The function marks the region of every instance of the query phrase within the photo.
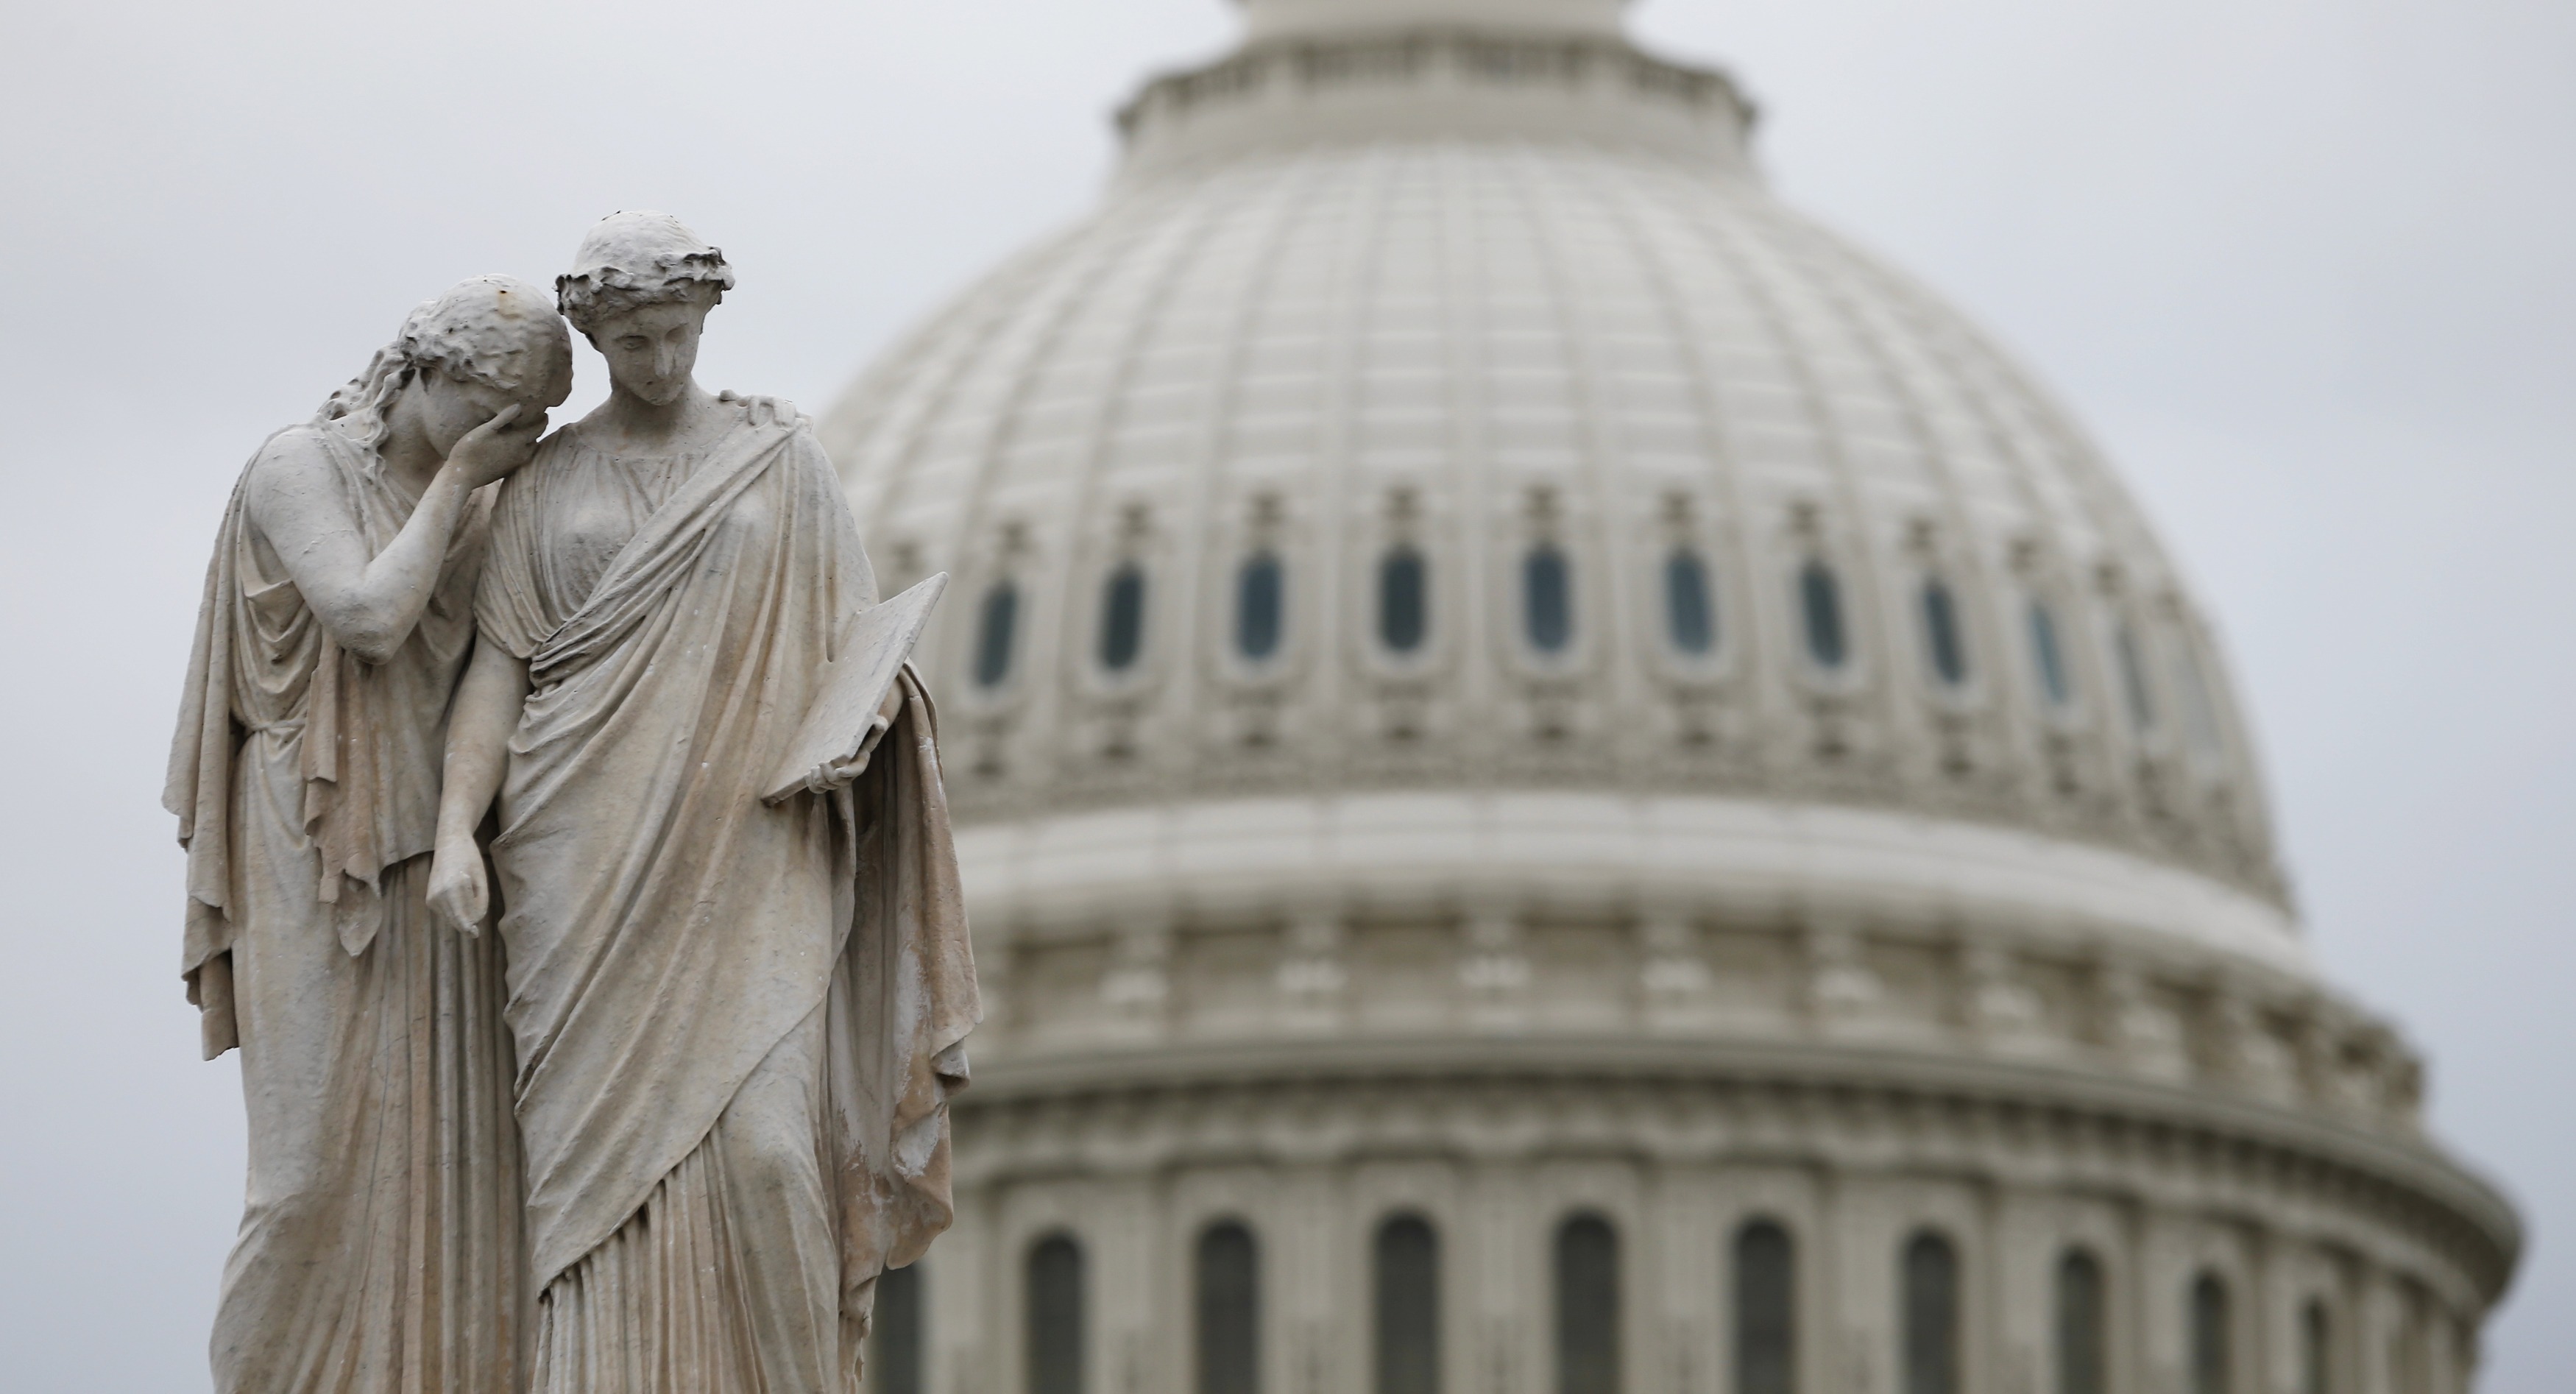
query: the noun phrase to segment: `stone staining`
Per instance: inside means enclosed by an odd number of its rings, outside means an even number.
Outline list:
[[[522,1273],[521,1160],[508,1089],[513,1070],[499,938],[487,921],[456,930],[434,922],[428,899],[444,719],[473,631],[473,596],[488,531],[491,485],[524,466],[571,381],[570,339],[544,290],[506,277],[478,277],[417,308],[362,372],[307,421],[279,430],[253,456],[219,526],[164,797],[189,856],[185,968],[210,1058],[238,1046],[250,1119],[249,1204],[219,1297],[211,1353],[218,1394],[330,1389],[358,1394],[517,1394],[522,1313],[533,1298]],[[433,1260],[449,1281],[418,1280]]]
[[[1617,1237],[1618,1385],[1637,1394],[1933,1389],[2188,1388],[2190,1289],[2213,1231],[2239,1236],[2268,1274],[2341,1271],[2338,1381],[2385,1384],[2396,1312],[2411,1312],[2403,1360],[2457,1387],[2520,1244],[2510,1207],[2424,1139],[2421,1067],[2396,1033],[2318,974],[2279,870],[2261,779],[2210,626],[2113,471],[2064,412],[1961,316],[1773,197],[1749,154],[1750,109],[1726,75],[1641,51],[1612,0],[1246,0],[1242,50],[1151,82],[1120,114],[1126,161],[1098,215],[977,288],[875,368],[822,429],[873,533],[952,560],[963,597],[1019,588],[1018,659],[987,695],[973,625],[951,625],[922,657],[955,722],[1013,756],[948,771],[978,926],[1010,968],[1011,1016],[986,1028],[959,1121],[959,1236],[1008,1276],[1054,1236],[1090,1261],[1076,1372],[1020,1368],[1021,1290],[958,1264],[934,1295],[927,1377],[940,1389],[1197,1388],[1194,1243],[1215,1224],[1239,1225],[1258,1256],[1259,1384],[1270,1392],[1542,1390],[1599,1379],[1602,1353],[1560,1317],[1559,1239],[1587,1215]],[[2292,1295],[2230,1270],[2232,1360],[2291,1350]],[[1105,671],[1102,590],[1122,560],[1151,580],[1134,667]],[[1907,1283],[1909,1246],[1938,1240],[1947,1288]],[[1112,709],[1135,758],[1101,758]],[[1154,546],[1123,530],[1151,498]]]
[[[629,1359],[651,1372],[644,1393],[781,1384],[823,1388],[854,1378],[864,1311],[846,1306],[888,1267],[917,1259],[949,1219],[945,1100],[966,1081],[962,1039],[980,1016],[926,695],[907,668],[839,759],[771,800],[782,714],[815,711],[833,674],[870,671],[876,656],[830,649],[879,598],[850,512],[808,422],[780,403],[707,393],[691,377],[701,333],[735,276],[720,252],[667,215],[625,211],[595,224],[556,287],[561,310],[605,360],[610,390],[599,409],[545,441],[498,499],[475,609],[479,639],[450,715],[430,902],[453,925],[471,927],[505,886],[517,1058],[546,1064],[522,1075],[515,1108],[528,1163],[528,1276],[538,1288],[531,1387],[538,1394],[625,1394]],[[475,836],[498,796],[511,832],[485,849]]]
[[[220,526],[166,791],[190,859],[186,974],[211,1055],[239,1045],[252,1123],[248,1213],[222,1289],[212,1349],[215,1388],[247,1394],[651,1394],[854,1387],[876,1284],[919,1257],[951,1217],[946,1099],[966,1082],[963,1039],[980,1014],[926,694],[894,645],[858,622],[879,600],[847,501],[807,422],[782,402],[704,392],[691,377],[700,333],[734,276],[719,252],[665,214],[616,213],[592,229],[554,292],[483,276],[420,308],[358,378],[255,455]],[[608,363],[608,401],[577,424],[542,434],[571,385],[569,320]],[[888,1284],[885,1388],[920,1383],[918,1314],[903,1278]],[[780,793],[774,772],[817,711],[828,756]],[[887,693],[832,686],[896,671]],[[509,832],[486,839],[499,798]]]

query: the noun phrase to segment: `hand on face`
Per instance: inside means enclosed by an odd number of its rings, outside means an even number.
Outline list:
[[[515,402],[465,435],[448,454],[448,467],[460,472],[460,480],[469,491],[505,477],[529,461],[547,423],[546,412]]]
[[[447,467],[458,471],[468,490],[504,477],[528,461],[547,426],[547,409],[568,395],[568,372],[555,375],[530,390],[513,393],[483,383],[453,379],[433,370],[425,375],[424,384],[431,440],[442,447]]]

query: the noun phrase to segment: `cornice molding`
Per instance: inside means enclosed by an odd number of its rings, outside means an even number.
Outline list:
[[[2497,1187],[2433,1146],[2212,1092],[2023,1062],[1955,1058],[1865,1046],[1551,1038],[1310,1043],[1289,1052],[1266,1046],[1193,1046],[1017,1059],[979,1070],[973,1089],[958,1098],[961,1178],[979,1184],[1062,1171],[1071,1157],[1114,1156],[1113,1172],[1215,1162],[1345,1160],[1369,1155],[1443,1153],[1494,1161],[1619,1152],[1661,1161],[1710,1161],[1763,1153],[1863,1171],[1932,1163],[2008,1181],[2046,1159],[2117,1157],[2133,1172],[2233,1180],[2299,1200],[2363,1212],[2447,1255],[2490,1302],[2500,1295],[2522,1247],[2522,1229]],[[1106,1154],[1028,1145],[1027,1138],[1098,1125],[1115,1119],[1119,1138]],[[1993,1145],[1924,1148],[1918,1158],[1858,1136],[1893,1129]],[[1591,1128],[1563,1127],[1567,1116],[1611,1105],[1624,1116]],[[1731,1136],[1721,1114],[1761,1115]]]

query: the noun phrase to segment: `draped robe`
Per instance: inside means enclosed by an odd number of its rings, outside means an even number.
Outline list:
[[[224,515],[208,574],[165,794],[187,852],[188,910],[183,967],[210,1059],[238,1045],[250,1128],[245,1213],[220,1296],[210,1352],[218,1394],[515,1394],[525,1324],[519,1155],[509,1101],[513,1069],[497,943],[435,925],[424,903],[449,699],[473,638],[473,600],[490,496],[468,502],[417,628],[384,663],[366,664],[334,642],[279,560],[302,539],[265,537],[247,503],[251,475],[263,462],[294,458],[372,555],[393,541],[416,506],[343,422],[279,431],[245,470]]]
[[[757,794],[804,713],[849,621],[878,596],[839,483],[807,426],[757,425],[738,413],[719,442],[691,455],[621,460],[589,447],[577,426],[555,435],[503,489],[478,603],[482,638],[528,660],[531,691],[511,743],[494,856],[520,1070],[516,1103],[527,1150],[532,1278],[541,1290],[534,1388],[544,1394],[786,1394],[854,1389],[875,1277],[915,1258],[948,1220],[946,1096],[964,1084],[963,1038],[978,1010],[928,700],[907,671],[899,714],[853,787],[764,805]]]

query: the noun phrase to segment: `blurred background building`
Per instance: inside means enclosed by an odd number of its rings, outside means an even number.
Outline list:
[[[1954,310],[1768,195],[1748,148],[1755,112],[1725,74],[1643,53],[1622,37],[1619,0],[1245,0],[1245,44],[1214,64],[1153,79],[1121,112],[1127,161],[1099,212],[1006,265],[885,356],[824,422],[888,589],[944,569],[958,582],[922,657],[936,689],[989,1010],[958,1117],[957,1229],[884,1289],[871,1385],[884,1394],[2445,1394],[2469,1387],[2480,1322],[2514,1268],[2520,1229],[2506,1202],[2422,1135],[2419,1062],[2387,1026],[2317,977],[2275,856],[2255,753],[2210,627],[2119,481],[2065,412]]]

